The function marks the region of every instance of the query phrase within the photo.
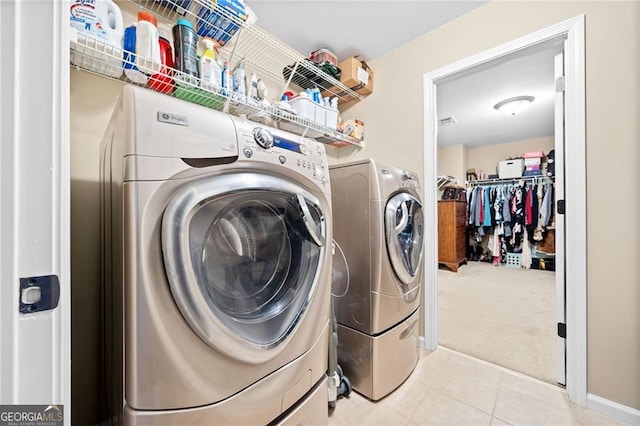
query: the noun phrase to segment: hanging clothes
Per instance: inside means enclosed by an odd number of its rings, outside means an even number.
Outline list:
[[[490,198],[491,188],[487,187],[488,188],[483,188],[484,195],[483,212],[483,226],[489,227],[492,226],[491,202]]]
[[[506,185],[502,187],[503,201],[503,207],[502,211],[503,219],[504,237],[512,237],[511,212],[510,206],[511,204],[511,187]]]
[[[541,213],[542,226],[546,228],[551,223],[551,219],[553,214],[553,186],[549,184],[543,198]]]
[[[526,197],[525,198],[525,225],[529,226],[530,225],[531,225],[533,221],[532,202],[532,194],[531,187],[527,185],[525,188]]]
[[[519,183],[512,182],[506,183],[476,184],[467,190],[467,222],[469,226],[469,239],[475,241],[473,253],[480,259],[491,256],[493,265],[506,264],[508,253],[520,253],[522,268],[531,268],[533,245],[545,238],[548,228],[553,222],[553,184],[524,179]]]
[[[535,200],[536,198],[536,209],[535,218],[536,222],[533,234],[533,240],[537,242],[541,241],[543,238],[543,234],[541,214],[541,210],[543,197],[544,185],[537,185],[536,195]]]
[[[521,259],[521,267],[525,269],[530,269],[532,262],[532,256],[531,247],[528,236],[528,232],[525,230],[523,234],[523,239]]]
[[[511,238],[511,245],[515,247],[519,246],[522,238],[523,227],[524,223],[523,187],[516,185],[514,191],[514,195],[512,199],[512,211],[511,209],[512,216],[513,234]]]

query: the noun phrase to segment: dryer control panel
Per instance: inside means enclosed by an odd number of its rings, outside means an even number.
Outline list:
[[[315,182],[324,192],[328,192],[330,187],[329,183],[327,157],[324,145],[316,141],[246,120],[232,117],[236,125],[237,131],[240,159],[245,160],[265,162],[282,167],[288,168],[308,177]]]

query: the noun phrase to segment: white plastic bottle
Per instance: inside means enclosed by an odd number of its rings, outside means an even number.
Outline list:
[[[203,42],[205,46],[205,50],[200,60],[200,70],[201,88],[205,90],[218,93],[222,85],[222,70],[218,64],[216,58],[215,42],[209,38],[204,38]]]
[[[243,101],[246,96],[246,84],[245,65],[244,61],[240,61],[236,66],[233,73],[233,88],[234,97]]]
[[[71,44],[70,60],[72,64],[77,65],[95,72],[118,78],[122,73],[122,40],[124,32],[123,16],[119,7],[112,0],[72,0],[70,8]],[[93,49],[85,47],[90,45]]]
[[[225,96],[231,96],[232,84],[232,77],[229,68],[229,62],[225,61],[222,69],[221,76],[221,86],[222,88],[221,93]]]
[[[157,27],[157,20],[154,15],[146,11],[138,11],[138,23],[136,31],[136,65],[140,71],[148,75],[156,74],[160,71],[162,64],[160,54],[159,34]]]

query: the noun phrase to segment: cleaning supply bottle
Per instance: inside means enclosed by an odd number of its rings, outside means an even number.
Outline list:
[[[137,30],[137,23],[134,24],[126,28],[124,32],[123,46],[124,50],[124,73],[128,80],[134,83],[142,85],[146,84],[148,80],[148,76],[138,68],[136,54]]]
[[[138,23],[136,31],[136,64],[139,70],[147,75],[151,75],[159,72],[162,65],[160,55],[159,33],[157,27],[157,20],[154,15],[146,11],[138,11]]]
[[[174,51],[175,57],[174,66],[177,71],[175,78],[177,82],[184,82],[190,84],[197,84],[198,71],[196,55],[197,55],[197,36],[192,24],[187,19],[179,19],[176,24],[172,29],[174,44]]]
[[[245,65],[244,61],[240,61],[234,69],[233,74],[233,85],[232,89],[237,98],[244,99],[246,95],[246,84]]]
[[[229,63],[225,60],[223,67],[221,75],[221,86],[222,88],[221,93],[226,96],[230,96],[232,87],[231,76],[229,69]]]
[[[169,35],[160,29],[159,46],[160,44],[160,57],[162,66],[159,72],[151,76],[148,83],[151,89],[164,93],[170,93],[174,90],[173,71],[173,55],[170,41],[169,40]]]
[[[92,71],[114,77],[119,77],[122,73],[122,40],[124,32],[123,16],[119,7],[111,0],[71,0],[70,13],[71,39],[78,43],[71,43],[70,59],[71,63]],[[83,47],[88,45],[98,48],[90,51]],[[92,57],[81,54],[85,52]]]
[[[255,100],[259,100],[258,95],[258,81],[257,76],[254,71],[252,72],[250,77],[250,81],[248,89],[248,95],[250,99]]]
[[[202,89],[213,92],[218,92],[222,85],[222,72],[216,60],[217,45],[211,38],[204,38],[203,42],[205,46],[205,50],[200,60],[200,76],[201,82],[200,82]]]

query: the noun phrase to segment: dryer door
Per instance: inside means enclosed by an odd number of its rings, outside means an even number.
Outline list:
[[[424,225],[422,205],[415,197],[410,194],[402,192],[394,195],[388,200],[385,211],[385,229],[388,254],[395,273],[402,283],[409,285],[414,281],[422,260]]]
[[[290,181],[267,175],[248,173],[239,173],[203,179],[187,184],[173,196],[164,213],[162,227],[163,256],[171,291],[178,306],[188,323],[207,344],[230,357],[250,363],[260,363],[275,357],[286,345],[288,338],[301,320],[316,290],[320,265],[325,254],[326,224],[320,201],[311,193]]]

